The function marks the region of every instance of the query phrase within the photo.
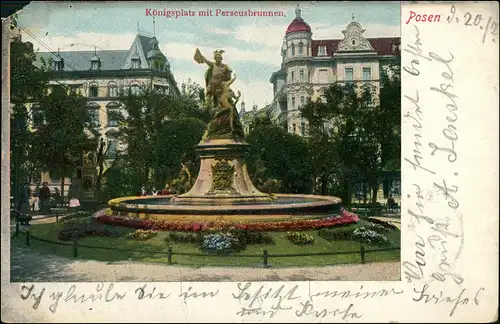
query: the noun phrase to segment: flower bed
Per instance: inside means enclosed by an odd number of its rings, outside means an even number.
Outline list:
[[[365,228],[366,227],[359,227],[353,231],[353,240],[354,240],[361,243],[381,245],[382,246],[387,245],[391,242],[388,241],[386,236],[373,230]]]
[[[138,229],[146,229],[168,231],[193,232],[200,232],[213,231],[213,232],[237,229],[240,230],[260,232],[271,231],[286,231],[295,230],[295,231],[325,228],[343,224],[356,223],[360,219],[357,215],[346,210],[341,210],[341,216],[322,219],[281,221],[277,222],[258,222],[250,223],[228,222],[204,222],[182,221],[152,220],[148,220],[137,218],[127,218],[107,215],[106,212],[100,211],[93,215],[95,219],[104,224],[128,227]]]
[[[239,249],[239,242],[232,234],[228,233],[220,233],[218,234],[209,234],[204,236],[201,246],[201,250],[204,252],[213,253],[227,253],[235,251]]]
[[[310,244],[314,243],[314,237],[311,236],[301,232],[288,232],[286,235],[287,239],[294,244],[299,245],[303,245]]]
[[[139,229],[127,235],[127,237],[131,239],[138,240],[143,240],[141,241],[147,240],[157,235],[157,231],[151,230],[143,230]]]

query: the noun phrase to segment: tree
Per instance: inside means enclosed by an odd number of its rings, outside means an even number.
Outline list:
[[[127,152],[126,156],[134,184],[132,185],[137,188],[141,185],[154,183],[155,187],[164,185],[166,180],[178,172],[182,156],[185,154],[194,160],[194,145],[200,142],[203,131],[210,116],[203,106],[202,98],[199,97],[201,87],[192,82],[182,86],[183,90],[181,96],[177,97],[162,94],[145,87],[136,96],[131,93],[121,94],[120,103],[125,113],[120,116],[120,136],[127,145]]]
[[[306,193],[310,191],[310,180],[311,168],[307,143],[304,139],[297,135],[288,134],[282,127],[266,122],[256,125],[247,136],[246,140],[250,145],[249,153],[247,155],[247,159],[249,167],[249,172],[256,186],[262,186],[269,179],[274,179],[280,182],[281,191],[292,193]]]
[[[97,130],[92,130],[93,135],[94,133],[94,138],[98,138],[97,142],[97,146],[95,147],[95,151],[91,152],[92,159],[92,163],[94,170],[95,168],[96,176],[94,186],[94,195],[97,201],[101,201],[102,197],[102,188],[103,182],[106,177],[110,171],[117,166],[119,161],[120,155],[119,151],[114,152],[112,157],[110,151],[110,140],[105,140],[105,138],[101,136]],[[109,160],[111,157],[111,161]]]
[[[339,194],[346,203],[350,203],[352,187],[355,183],[362,183],[365,189],[376,186],[379,167],[379,146],[378,139],[375,135],[377,129],[374,123],[374,118],[378,113],[378,108],[370,103],[374,95],[368,87],[364,90],[359,89],[353,84],[340,85],[334,84],[325,90],[326,102],[309,102],[301,108],[301,114],[309,123],[309,134],[308,138],[315,178],[319,176],[321,183],[321,194],[326,194],[329,186],[332,181],[337,183]]]
[[[333,147],[331,141],[330,129],[328,125],[329,120],[333,117],[333,112],[329,110],[329,106],[325,102],[319,101],[314,102],[310,100],[301,108],[301,114],[308,122],[309,127],[307,140],[308,142],[312,167],[312,174],[314,186],[314,190],[316,193],[317,184],[316,182],[319,177],[320,183],[320,194],[326,195],[329,181],[333,172],[336,168],[337,162],[334,158],[338,157],[332,151]]]
[[[38,153],[38,158],[43,167],[51,171],[59,172],[62,180],[60,193],[62,198],[64,195],[64,178],[72,173],[80,164],[82,152],[95,144],[93,141],[85,132],[85,126],[89,120],[86,99],[72,90],[68,92],[63,86],[55,86],[50,94],[42,98],[38,103],[38,110],[43,116],[44,120],[44,124],[39,126],[34,134],[34,141],[35,147]]]
[[[398,62],[389,66],[387,73],[383,73],[381,82],[383,86],[380,93],[380,112],[377,123],[380,127],[378,129],[378,137],[380,142],[382,154],[382,167],[386,170],[400,170],[401,152],[401,90],[400,67],[400,63]]]
[[[28,128],[29,122],[33,117],[29,109],[30,104],[39,100],[46,95],[48,81],[50,76],[46,67],[36,68],[33,63],[36,61],[36,54],[33,49],[33,45],[29,42],[24,42],[16,38],[10,43],[10,98],[11,106],[10,127],[11,131],[10,135],[11,145],[11,168],[14,172],[14,187],[11,189],[17,202],[19,191],[19,186],[21,181],[30,182],[33,174],[37,170],[39,166],[37,162],[37,153],[34,146],[34,137],[32,133]],[[13,23],[15,27],[15,18]]]

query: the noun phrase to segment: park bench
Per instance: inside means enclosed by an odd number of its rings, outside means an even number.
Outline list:
[[[382,214],[382,212],[385,208],[384,206],[379,203],[375,203],[377,204],[355,204],[354,209],[358,214],[359,215],[370,214],[371,216],[380,215]]]
[[[20,223],[20,225],[29,225],[29,223],[32,219],[32,216],[26,213],[22,213],[21,211],[15,210],[14,210],[16,221]]]
[[[68,211],[68,207],[54,207],[50,208],[51,213],[53,213],[54,214],[56,218],[56,222],[58,222],[60,216],[67,213]]]

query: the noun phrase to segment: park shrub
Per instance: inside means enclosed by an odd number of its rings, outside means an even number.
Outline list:
[[[253,232],[234,228],[229,231],[235,237],[236,237],[243,246],[249,245],[262,244],[275,244],[274,240],[269,233],[261,232]]]
[[[322,229],[318,231],[318,235],[324,239],[328,241],[351,241],[353,238],[353,232],[355,228],[351,227],[339,227],[341,228],[327,229]]]
[[[380,225],[389,231],[399,229],[394,225],[389,223],[375,218],[369,218],[368,221],[372,224]],[[382,229],[378,226],[374,227],[373,228],[373,229],[377,228],[381,230],[382,232]]]
[[[90,216],[91,218],[91,213],[84,211],[75,211],[77,212],[73,212],[61,217],[61,219],[65,222],[72,222],[72,221],[85,219],[86,221]]]
[[[108,237],[120,237],[129,232],[129,230],[116,227],[107,225],[95,224],[93,224],[89,229],[88,227],[87,235],[91,236]]]
[[[360,243],[380,245],[386,245],[390,244],[386,236],[373,230],[369,229],[365,227],[359,227],[354,230],[352,234],[353,234],[353,240],[358,242]]]
[[[135,231],[128,234],[127,237],[131,239],[144,241],[152,238],[157,235],[157,231],[151,230],[145,230],[139,229]]]
[[[120,237],[124,235],[124,233],[129,231],[128,229],[102,224],[93,219],[89,213],[86,217],[81,214],[80,217],[75,216],[69,219],[64,219],[63,228],[59,231],[58,235],[60,240],[66,241],[71,240],[74,238],[79,239],[88,236],[113,237]]]
[[[385,233],[389,232],[394,229],[387,226],[385,226],[381,224],[374,223],[370,221],[367,225],[368,229],[372,230],[378,233]]]
[[[286,235],[287,239],[294,244],[299,245],[303,245],[310,244],[314,243],[314,237],[303,232],[287,232]]]
[[[202,239],[202,236],[198,234],[186,233],[170,232],[168,238],[164,239],[168,242],[187,243],[201,243]]]
[[[85,237],[88,232],[89,226],[90,225],[86,222],[78,222],[72,221],[74,222],[69,222],[64,224],[62,229],[58,231],[58,239],[62,241],[68,241],[73,239],[77,239]]]
[[[201,250],[204,252],[211,253],[224,254],[240,250],[240,243],[232,234],[228,233],[219,233],[217,234],[208,234],[203,236],[203,240],[201,246]]]

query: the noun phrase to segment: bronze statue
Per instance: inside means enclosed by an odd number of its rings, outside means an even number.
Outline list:
[[[214,56],[215,62],[210,62],[200,53],[199,48],[195,50],[194,60],[199,63],[205,63],[210,66],[205,75],[207,91],[207,97],[212,99],[212,108],[213,118],[207,128],[204,139],[217,138],[243,139],[244,133],[242,125],[239,119],[239,115],[236,106],[241,94],[239,90],[237,96],[230,87],[232,83],[236,80],[236,75],[233,74],[231,68],[222,62],[222,56],[223,50],[214,51]]]
[[[222,89],[223,83],[229,81],[231,78],[232,71],[230,67],[222,62],[222,54],[225,52],[222,50],[214,50],[214,62],[207,60],[201,53],[197,48],[193,59],[198,63],[206,63],[209,67],[205,74],[205,78],[206,86],[207,97],[213,100],[213,103],[216,107],[220,99],[219,98],[222,93]]]

